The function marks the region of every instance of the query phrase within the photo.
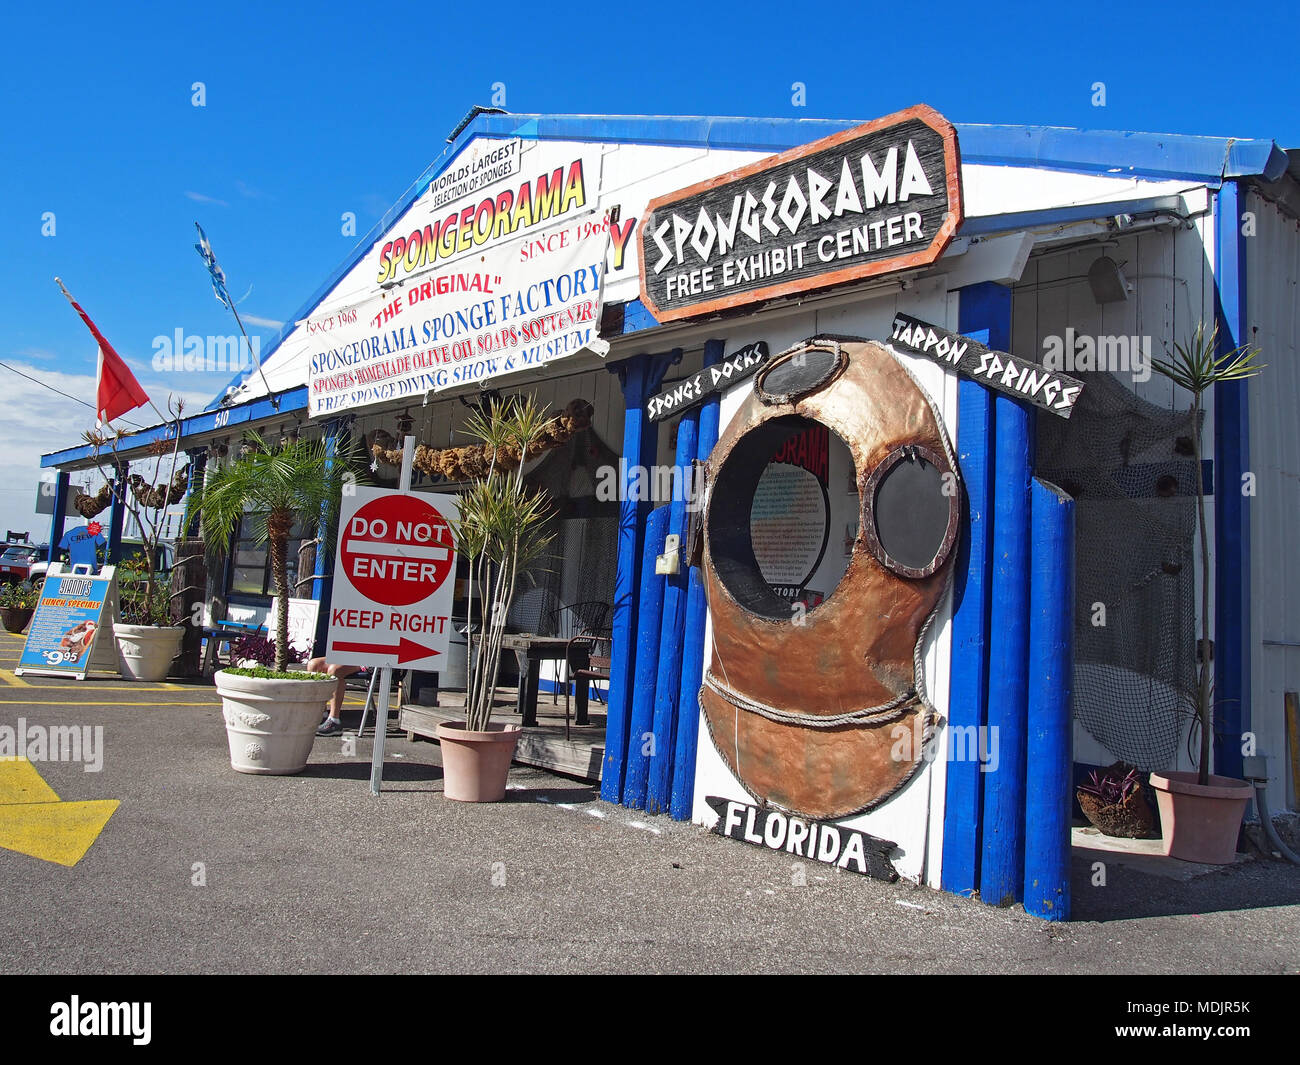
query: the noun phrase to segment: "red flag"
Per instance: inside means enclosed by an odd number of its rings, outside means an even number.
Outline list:
[[[55,277],[56,282],[63,294],[80,316],[96,340],[99,348],[96,393],[96,413],[100,425],[110,421],[131,410],[151,403],[149,398],[125,362],[103,336],[86,313],[67,291],[59,278]]]

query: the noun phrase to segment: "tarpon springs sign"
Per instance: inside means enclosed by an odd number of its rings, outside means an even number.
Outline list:
[[[897,880],[898,874],[888,856],[896,848],[896,844],[841,825],[806,820],[775,809],[759,807],[716,796],[706,796],[705,801],[718,815],[718,820],[711,830],[721,835],[803,858],[819,861],[889,882]]]
[[[952,125],[930,107],[918,105],[651,201],[640,230],[641,299],[660,322],[712,313],[760,301],[932,263],[941,255],[962,222],[960,166],[956,135]]]
[[[644,407],[649,421],[653,423],[684,412],[702,403],[713,394],[722,392],[731,386],[753,375],[767,360],[769,353],[768,345],[761,340],[740,349],[713,366],[706,367],[696,374],[673,384],[648,400]]]
[[[1069,418],[1075,403],[1084,385],[1072,377],[1047,369],[1031,360],[1019,359],[1005,352],[996,351],[969,337],[954,333],[902,313],[895,313],[890,342],[898,350],[922,356],[967,378],[1013,398],[1025,401],[1063,418]]]

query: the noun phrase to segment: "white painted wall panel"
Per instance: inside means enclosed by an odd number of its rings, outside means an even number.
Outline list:
[[[1255,235],[1247,240],[1247,340],[1262,349],[1263,373],[1250,383],[1251,454],[1250,471],[1256,475],[1256,494],[1250,501],[1253,656],[1252,723],[1260,753],[1267,755],[1272,776],[1267,793],[1272,811],[1293,805],[1294,781],[1290,774],[1283,699],[1287,691],[1300,691],[1300,561],[1297,557],[1295,533],[1300,526],[1300,322],[1297,307],[1300,278],[1300,230],[1295,222],[1257,194],[1247,195],[1244,208],[1254,215]]]

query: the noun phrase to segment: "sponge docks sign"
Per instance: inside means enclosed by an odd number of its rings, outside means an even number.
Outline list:
[[[951,124],[929,107],[918,105],[651,201],[640,228],[641,297],[657,319],[664,322],[710,313],[894,271],[929,265],[941,255],[963,220],[957,136]]]

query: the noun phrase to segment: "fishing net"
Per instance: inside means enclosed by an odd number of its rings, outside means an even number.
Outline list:
[[[1138,397],[1108,373],[1092,373],[1069,420],[1048,417],[1037,419],[1036,475],[1061,487],[1075,499],[1076,543],[1073,715],[1113,756],[1144,770],[1163,770],[1173,764],[1195,686],[1195,597],[1196,465],[1192,450],[1193,419],[1190,411],[1169,411]]]

